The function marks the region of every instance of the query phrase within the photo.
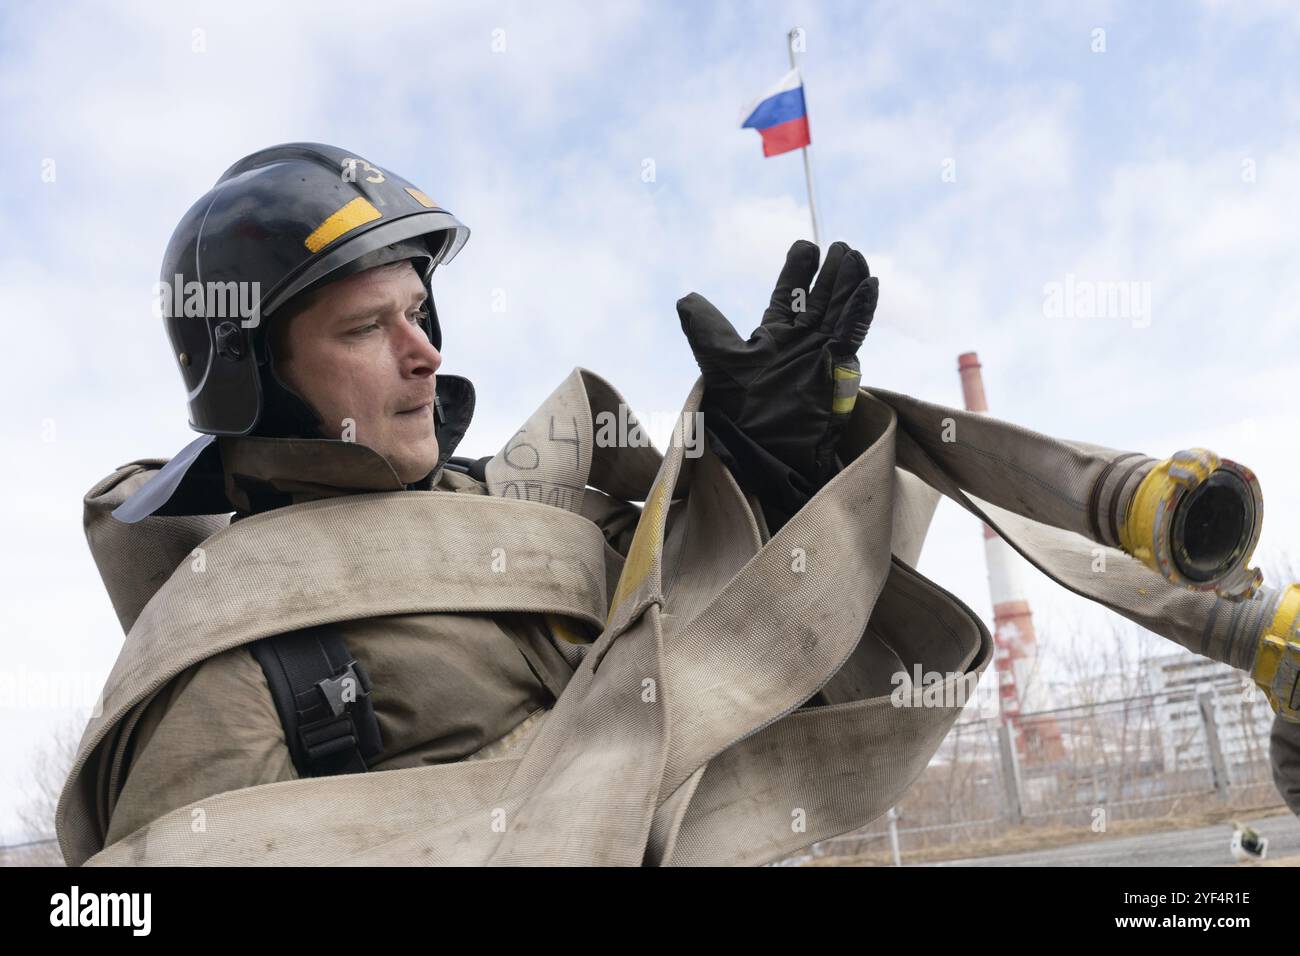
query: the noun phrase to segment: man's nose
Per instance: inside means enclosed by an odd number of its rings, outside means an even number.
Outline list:
[[[404,352],[402,362],[404,375],[415,377],[425,377],[433,375],[441,365],[441,354],[428,338],[423,328],[416,324],[405,323],[407,327],[406,337],[403,341]]]

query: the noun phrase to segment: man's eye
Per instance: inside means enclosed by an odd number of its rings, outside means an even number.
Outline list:
[[[352,330],[351,334],[357,335],[360,334],[364,334],[379,327],[377,323],[371,323],[371,324]]]
[[[421,324],[428,320],[429,314],[427,310],[422,310],[415,313],[409,318],[412,323]]]

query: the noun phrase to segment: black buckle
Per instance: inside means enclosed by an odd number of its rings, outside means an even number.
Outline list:
[[[338,717],[344,714],[350,704],[361,700],[369,695],[369,681],[365,679],[364,672],[356,662],[352,660],[340,675],[321,679],[315,686],[328,707],[333,717]],[[345,683],[350,679],[357,690],[353,701],[344,701]]]

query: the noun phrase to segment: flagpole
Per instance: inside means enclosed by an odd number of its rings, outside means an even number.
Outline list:
[[[821,246],[815,197],[809,154],[809,146],[805,146],[801,148],[805,170],[814,240],[819,247]],[[795,36],[802,29],[797,27],[790,30],[787,35],[787,46],[790,58],[791,69],[796,69],[797,65],[794,46]],[[807,104],[805,95],[805,115],[807,115]]]

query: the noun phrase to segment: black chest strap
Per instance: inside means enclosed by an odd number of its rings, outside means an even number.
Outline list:
[[[348,650],[341,635],[324,625],[265,638],[252,644],[250,649],[265,673],[295,766],[302,777],[310,777],[363,772],[382,754],[382,741],[372,702],[370,677]]]
[[[488,456],[477,459],[457,456],[451,456],[443,466],[448,469],[469,475],[480,482],[486,482],[486,464],[492,460],[492,456]]]

